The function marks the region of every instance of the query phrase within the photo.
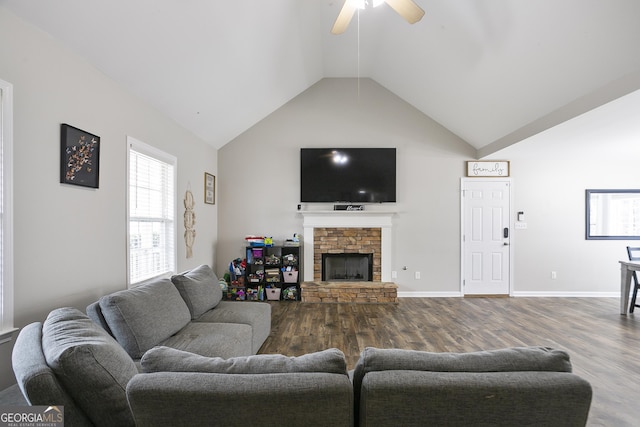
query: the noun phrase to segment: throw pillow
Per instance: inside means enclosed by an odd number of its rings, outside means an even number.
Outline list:
[[[346,360],[343,352],[334,348],[295,357],[273,354],[266,354],[225,359],[214,357],[207,357],[167,347],[158,346],[148,351],[141,360],[143,372],[190,372],[232,374],[261,374],[284,373],[330,373],[348,375],[346,367]]]
[[[192,320],[195,320],[207,311],[217,306],[223,296],[219,281],[212,269],[206,265],[201,265],[190,271],[180,274],[172,276],[171,280],[186,303],[190,311]]]
[[[60,382],[81,409],[85,412],[95,425],[118,425],[123,426],[134,425],[134,421],[127,402],[126,387],[129,381],[138,371],[134,362],[120,345],[103,329],[98,326],[85,314],[74,308],[60,308],[51,312],[44,323],[42,333],[42,345],[46,360]]]

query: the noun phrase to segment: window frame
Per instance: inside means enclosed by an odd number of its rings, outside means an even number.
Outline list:
[[[129,288],[141,285],[158,278],[169,277],[174,274],[177,264],[177,173],[178,163],[176,157],[141,141],[127,135],[127,169],[126,192],[126,198],[127,260],[127,282]],[[173,217],[173,232],[171,237],[173,240],[173,254],[171,254],[170,259],[172,269],[163,272],[152,277],[148,277],[137,281],[132,281],[131,272],[132,265],[131,236],[131,230],[130,187],[131,174],[130,176],[131,157],[132,151],[145,155],[173,166],[173,175],[171,184],[173,193],[173,207],[172,211]]]
[[[631,206],[616,205],[620,210],[617,212],[620,216],[637,218],[638,208],[638,201],[640,198],[640,189],[587,189],[585,192],[585,236],[586,240],[640,240],[640,234],[629,233],[623,234],[612,234],[608,232],[598,232],[602,226],[603,217],[608,218],[615,215],[616,210],[607,204],[607,198],[622,197],[627,196],[628,201],[633,199],[635,203],[631,203]],[[596,213],[592,212],[595,207]],[[604,227],[606,231],[609,227]],[[636,220],[633,224],[637,224]],[[638,229],[637,225],[634,229]]]
[[[1,241],[0,266],[1,279],[0,286],[0,344],[9,341],[13,333],[18,329],[14,327],[14,283],[13,242],[13,119],[13,85],[0,79],[0,159],[2,163],[0,173],[1,173],[0,216],[2,231]]]

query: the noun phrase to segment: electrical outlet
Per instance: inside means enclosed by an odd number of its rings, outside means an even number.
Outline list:
[[[420,279],[421,275],[419,271],[416,271],[415,274],[415,279],[418,280]]]
[[[553,280],[557,279],[557,273],[556,271],[552,271],[551,274],[551,279],[555,279]]]
[[[398,277],[397,272],[398,271],[392,271],[391,274],[391,278],[396,279]]]

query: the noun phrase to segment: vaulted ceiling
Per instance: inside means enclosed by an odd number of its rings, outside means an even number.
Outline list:
[[[322,78],[339,77],[371,78],[475,147],[481,157],[640,88],[640,0],[414,0],[426,13],[421,21],[411,26],[385,4],[359,12],[344,35],[331,35],[330,30],[344,0],[0,0],[0,5],[49,34],[131,92],[140,97],[215,147],[221,147]]]

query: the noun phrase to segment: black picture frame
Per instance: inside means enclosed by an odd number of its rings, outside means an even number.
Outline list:
[[[99,177],[100,137],[67,124],[61,124],[60,178],[60,183],[75,185],[93,188],[99,188]]]
[[[204,175],[204,188],[205,186],[204,200],[205,204],[215,204],[215,176],[209,173],[205,172]]]

